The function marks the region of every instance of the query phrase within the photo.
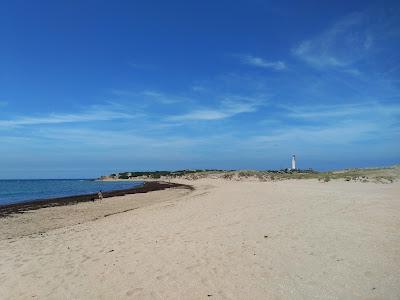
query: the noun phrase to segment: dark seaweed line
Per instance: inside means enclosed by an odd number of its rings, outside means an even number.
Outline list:
[[[13,214],[23,213],[28,211],[35,210],[48,207],[71,205],[83,202],[95,201],[98,197],[97,193],[92,193],[94,194],[89,194],[72,196],[55,198],[49,199],[35,200],[19,203],[4,205],[0,205],[0,218]],[[184,188],[188,189],[193,190],[193,186],[187,185],[174,183],[160,182],[146,182],[141,186],[129,189],[111,191],[102,193],[104,198],[127,195],[128,194],[144,193],[172,188]]]

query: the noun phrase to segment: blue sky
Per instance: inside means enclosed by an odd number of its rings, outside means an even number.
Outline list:
[[[0,5],[0,178],[61,178],[94,177],[116,171],[197,168],[254,169],[286,168],[290,166],[290,155],[297,154],[299,168],[324,169],[389,165],[400,162],[400,5],[396,1],[229,1],[3,1]]]

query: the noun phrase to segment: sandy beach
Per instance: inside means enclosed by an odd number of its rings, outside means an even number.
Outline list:
[[[400,294],[400,181],[391,184],[351,182],[336,179],[325,183],[314,180],[289,180],[269,182],[247,181],[234,181],[206,178],[191,181],[180,179],[175,182],[194,185],[195,191],[180,188],[109,198],[100,201],[45,208],[0,219],[0,299],[7,299],[400,299]]]

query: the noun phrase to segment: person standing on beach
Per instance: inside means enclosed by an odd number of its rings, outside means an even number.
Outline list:
[[[103,195],[101,189],[98,193],[98,198],[99,200],[103,200]]]

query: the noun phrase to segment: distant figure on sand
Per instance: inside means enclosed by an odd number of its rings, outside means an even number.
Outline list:
[[[103,200],[103,195],[101,189],[98,193],[98,198],[99,200]]]

